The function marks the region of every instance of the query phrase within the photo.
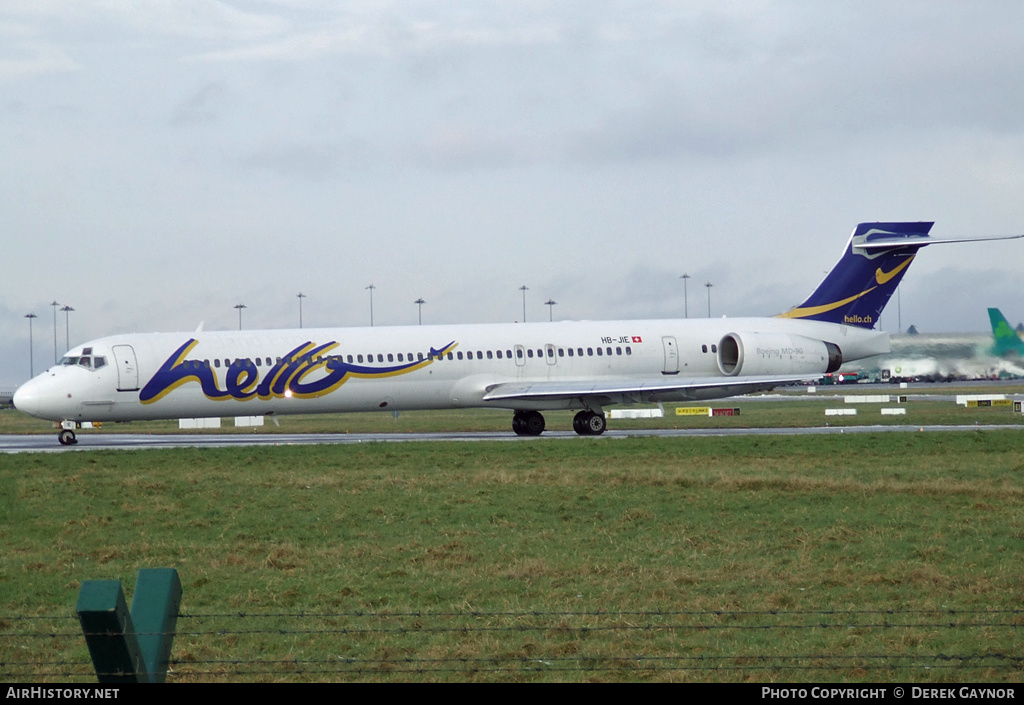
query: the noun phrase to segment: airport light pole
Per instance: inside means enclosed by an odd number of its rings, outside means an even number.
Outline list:
[[[30,336],[30,379],[34,377],[34,360],[33,337],[33,319],[37,317],[33,312],[25,315],[29,322]]]
[[[54,342],[54,364],[56,364],[58,360],[57,353],[58,353],[57,344],[57,308],[60,304],[55,300],[50,304],[53,308],[53,320]]]
[[[302,329],[303,327],[302,299],[308,297],[301,292],[296,295],[299,300],[299,328]]]
[[[549,322],[553,321],[553,307],[557,302],[551,299],[544,303],[549,306]]]
[[[687,280],[692,277],[686,273],[680,277],[683,281],[684,285],[684,317],[688,319],[688,307],[687,284]]]
[[[365,288],[370,292],[370,326],[373,327],[374,325],[373,296],[373,292],[376,287],[372,283]]]
[[[422,325],[422,305],[426,303],[424,299],[421,297],[414,302],[418,307],[418,321],[419,325]]]
[[[242,330],[242,310],[248,307],[244,303],[239,303],[233,307],[238,311],[239,323],[239,330]]]
[[[712,317],[711,316],[711,293],[712,283],[708,282],[705,285],[707,289],[708,303],[708,318]]]
[[[66,316],[66,349],[70,350],[69,335],[69,316],[70,312],[74,311],[75,309],[69,305],[66,305],[59,310],[65,312]]]
[[[898,284],[896,289],[897,297],[898,326],[897,334],[902,334],[903,332],[902,328],[901,307],[901,302],[900,287]]]
[[[526,291],[528,291],[528,287],[525,284],[520,287],[521,292],[522,290],[523,310],[523,322],[526,323]]]

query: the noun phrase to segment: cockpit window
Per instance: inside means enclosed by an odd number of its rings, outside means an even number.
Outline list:
[[[59,364],[63,366],[74,366],[83,367],[87,369],[99,369],[107,365],[106,358],[102,356],[92,356],[84,355],[82,356],[66,356],[61,359]],[[88,347],[86,350],[92,351]]]

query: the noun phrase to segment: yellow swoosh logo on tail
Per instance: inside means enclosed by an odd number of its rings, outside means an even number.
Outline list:
[[[855,295],[839,301],[819,306],[792,309],[776,316],[782,318],[801,318],[820,314],[826,312],[831,311],[846,305],[864,296],[878,287],[872,287]]]
[[[883,272],[881,268],[878,268],[875,273],[876,282],[880,285],[884,285],[890,281],[906,268],[911,263],[915,256],[913,255],[909,257],[901,264],[889,272]]]

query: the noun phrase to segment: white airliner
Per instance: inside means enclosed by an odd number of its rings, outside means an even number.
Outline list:
[[[602,321],[140,334],[105,337],[74,348],[55,366],[24,384],[13,396],[17,410],[58,423],[60,443],[73,444],[77,422],[486,407],[513,410],[512,429],[519,435],[538,435],[546,429],[542,410],[578,410],[572,425],[579,435],[603,434],[606,424],[603,409],[609,405],[722,398],[809,379],[837,370],[843,362],[889,352],[888,334],[871,329],[918,250],[927,244],[1001,238],[931,239],[931,223],[862,223],[855,229],[839,262],[804,303],[776,317],[686,320]]]

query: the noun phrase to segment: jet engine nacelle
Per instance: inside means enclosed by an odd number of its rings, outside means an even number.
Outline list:
[[[842,365],[842,354],[838,346],[832,343],[796,335],[777,333],[728,333],[719,342],[717,360],[720,371],[727,376],[754,375],[776,375],[814,373],[832,373]]]

